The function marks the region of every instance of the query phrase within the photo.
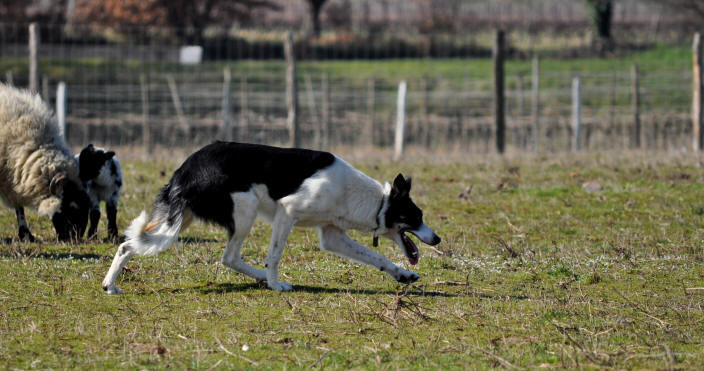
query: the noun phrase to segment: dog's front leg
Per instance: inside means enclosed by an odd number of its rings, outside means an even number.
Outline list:
[[[398,267],[383,256],[351,239],[344,231],[334,226],[326,226],[319,229],[319,233],[321,244],[321,248],[341,256],[357,262],[373,266],[386,273],[399,282],[407,284],[414,282],[420,277],[417,274]]]
[[[278,281],[278,265],[285,247],[288,236],[296,221],[284,211],[282,207],[277,211],[272,224],[272,233],[269,252],[266,261],[266,274],[268,287],[274,290],[281,291],[291,291],[292,287],[290,284]]]

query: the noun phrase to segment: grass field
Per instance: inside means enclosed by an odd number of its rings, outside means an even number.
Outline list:
[[[437,248],[421,247],[421,261],[414,269],[422,278],[407,288],[372,268],[354,264],[318,250],[314,231],[295,230],[281,262],[282,280],[294,284],[294,292],[278,293],[220,265],[225,233],[211,226],[196,223],[182,235],[181,244],[156,257],[135,258],[117,281],[126,294],[107,297],[99,287],[117,246],[96,242],[74,245],[56,244],[50,222],[29,212],[31,229],[44,242],[33,244],[16,243],[14,213],[5,207],[0,213],[0,282],[0,368],[101,368],[105,367],[166,368],[455,368],[574,367],[597,368],[704,368],[704,244],[704,172],[696,159],[661,155],[599,154],[552,157],[441,159],[392,163],[370,159],[354,161],[357,166],[376,178],[390,180],[399,170],[414,177],[414,199],[425,210],[426,222],[444,238]],[[150,201],[178,164],[124,161],[123,168],[126,177],[119,222],[121,231]],[[243,251],[246,260],[263,267],[270,228],[257,223]],[[407,266],[400,250],[384,240],[376,250]],[[469,200],[458,199],[458,194],[473,184]],[[600,183],[592,193],[581,186],[588,181]],[[371,246],[371,235],[354,235],[360,241]]]

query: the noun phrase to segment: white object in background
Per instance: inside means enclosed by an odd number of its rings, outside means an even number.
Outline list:
[[[182,64],[192,65],[195,64],[200,64],[202,60],[203,50],[202,46],[182,46],[180,49],[179,58],[179,62]]]
[[[62,81],[58,84],[57,88],[56,99],[56,107],[57,121],[59,129],[59,133],[62,138],[65,138],[66,116],[66,83]]]

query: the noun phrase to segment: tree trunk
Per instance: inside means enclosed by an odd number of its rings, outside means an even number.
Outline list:
[[[601,49],[608,49],[611,42],[611,27],[613,16],[613,0],[587,0],[587,4],[591,23],[596,33],[597,39],[596,38],[597,46]]]
[[[308,0],[309,5],[310,25],[309,34],[314,37],[318,37],[321,33],[320,12],[324,3],[327,1],[325,0]]]

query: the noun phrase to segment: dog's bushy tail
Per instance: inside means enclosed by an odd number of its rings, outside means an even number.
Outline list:
[[[154,255],[166,250],[175,242],[180,232],[184,226],[186,217],[184,213],[185,209],[185,203],[181,197],[177,187],[173,187],[171,183],[165,186],[160,192],[155,202],[151,216],[148,215],[146,211],[142,211],[140,215],[132,221],[125,233],[128,242],[132,251],[138,255]]]

